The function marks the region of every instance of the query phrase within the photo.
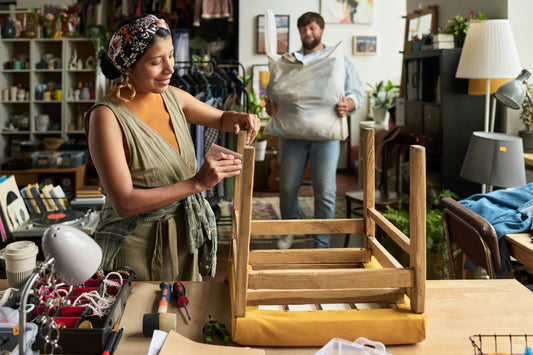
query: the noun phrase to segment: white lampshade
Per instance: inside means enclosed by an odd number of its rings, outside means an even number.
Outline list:
[[[509,22],[506,20],[482,20],[478,21],[472,21],[469,26],[456,73],[456,77],[460,78],[479,79],[506,78],[516,77],[522,69],[520,63],[515,43]]]

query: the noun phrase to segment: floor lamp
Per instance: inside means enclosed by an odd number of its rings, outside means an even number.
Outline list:
[[[469,26],[460,58],[456,74],[456,78],[479,79],[486,79],[484,131],[489,133],[490,117],[490,79],[501,78],[510,78],[515,77],[520,72],[521,67],[510,25],[507,20],[481,20],[479,21],[472,21]]]

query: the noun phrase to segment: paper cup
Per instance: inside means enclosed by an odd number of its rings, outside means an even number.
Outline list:
[[[28,241],[19,241],[8,244],[4,250],[3,256],[4,256],[6,267],[6,274],[8,281],[10,287],[20,288],[31,275],[36,265],[36,259],[38,251],[38,248],[34,242]]]

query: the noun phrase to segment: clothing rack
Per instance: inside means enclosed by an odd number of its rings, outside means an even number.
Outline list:
[[[225,110],[231,109],[237,111],[248,112],[248,96],[244,85],[245,69],[241,63],[233,61],[219,61],[213,60],[207,61],[197,60],[194,55],[192,61],[176,61],[171,81],[171,85],[186,91],[200,100],[220,109]],[[199,168],[203,163],[205,154],[212,142],[236,151],[237,145],[235,134],[220,134],[221,132],[212,128],[194,125],[189,125],[195,148]],[[218,205],[221,200],[232,200],[234,191],[234,179],[229,177],[205,192],[205,196],[213,210],[219,224],[232,223],[221,216],[221,211]]]

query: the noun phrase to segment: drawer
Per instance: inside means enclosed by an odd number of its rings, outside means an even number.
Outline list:
[[[427,148],[429,153],[440,156],[442,151],[441,143],[442,141],[442,135],[440,115],[439,110],[439,106],[429,105],[424,105],[423,119],[424,129],[424,134],[427,140]]]
[[[428,131],[436,131],[441,132],[441,122],[440,117],[439,106],[429,105],[424,105],[423,110],[423,120],[424,132]]]
[[[423,131],[423,119],[422,112],[423,108],[422,104],[414,103],[407,103],[406,106],[405,124],[408,128],[409,132],[415,135],[422,135]]]

